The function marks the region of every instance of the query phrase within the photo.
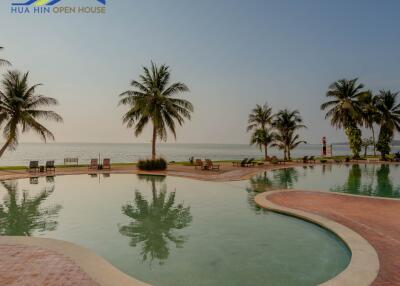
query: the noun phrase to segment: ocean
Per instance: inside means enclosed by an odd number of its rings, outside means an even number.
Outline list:
[[[134,143],[130,144],[116,143],[21,143],[15,151],[6,151],[0,161],[0,166],[23,166],[28,164],[32,160],[39,160],[42,165],[47,160],[55,160],[57,164],[63,164],[64,158],[69,157],[78,157],[80,164],[87,164],[91,158],[110,158],[113,163],[123,163],[136,162],[140,159],[151,157],[151,144]],[[247,157],[263,158],[264,153],[254,146],[250,146],[245,144],[201,144],[159,143],[157,147],[157,154],[169,161],[188,161],[189,157],[200,158],[208,158],[214,160],[240,160]],[[306,155],[320,156],[322,147],[319,143],[303,145],[292,151],[292,157],[301,157]],[[350,153],[347,145],[333,145],[333,155],[344,155]],[[269,155],[275,155],[283,158],[282,151],[273,148],[269,148]],[[393,151],[399,151],[400,147],[395,147]]]

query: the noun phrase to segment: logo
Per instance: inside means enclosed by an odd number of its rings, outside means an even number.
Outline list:
[[[12,3],[13,6],[18,6],[20,5],[25,6],[29,6],[33,4],[35,5],[33,6],[43,6],[45,5],[52,6],[63,0],[30,0],[24,3]],[[106,0],[95,0],[98,2],[104,5],[106,4]]]
[[[106,0],[80,0],[86,4],[88,2],[92,2],[91,6],[63,6],[59,5],[66,1],[60,0],[25,0],[24,2],[12,3],[11,6],[11,14],[51,14],[49,13],[57,14],[105,14],[106,10]]]

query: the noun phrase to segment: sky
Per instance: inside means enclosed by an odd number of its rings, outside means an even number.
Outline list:
[[[44,83],[37,93],[57,98],[61,104],[54,109],[64,117],[64,124],[46,123],[55,135],[57,142],[151,142],[150,127],[138,138],[122,124],[121,117],[128,107],[118,106],[118,95],[129,88],[130,81],[138,78],[143,65],[148,66],[153,61],[170,65],[172,81],[186,82],[191,92],[180,95],[193,103],[195,109],[192,119],[177,129],[177,141],[170,135],[167,142],[190,143],[248,143],[250,135],[246,132],[247,116],[255,105],[267,102],[275,112],[282,108],[299,109],[308,128],[300,133],[309,143],[319,143],[324,135],[331,142],[345,142],[345,132],[331,127],[319,105],[326,100],[325,94],[330,84],[338,79],[358,77],[368,88],[376,92],[381,89],[400,90],[400,33],[398,16],[400,1],[322,1],[313,0],[271,1],[203,0],[199,1],[177,0],[107,0],[105,15],[11,14],[11,0],[2,0],[0,4],[0,43],[5,49],[0,52],[0,57],[12,62],[11,70],[30,71],[30,83]],[[57,6],[84,6],[97,5],[95,0],[62,0]],[[40,142],[34,133],[21,136],[21,142]],[[9,68],[0,67],[1,74]]]

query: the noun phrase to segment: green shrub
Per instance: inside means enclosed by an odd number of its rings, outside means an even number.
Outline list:
[[[159,159],[152,160],[148,159],[144,160],[139,160],[138,164],[137,165],[140,170],[164,170],[167,168],[167,164],[166,160],[162,158],[157,158]]]
[[[323,163],[321,164],[327,163],[327,160],[326,159],[322,159],[321,158],[320,163]]]

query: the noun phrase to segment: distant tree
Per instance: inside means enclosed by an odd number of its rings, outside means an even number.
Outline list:
[[[372,137],[373,153],[375,157],[376,155],[376,144],[375,135],[374,124],[378,124],[378,117],[379,115],[377,105],[378,100],[377,96],[373,95],[372,90],[371,92],[370,90],[365,93],[359,98],[361,104],[362,110],[362,116],[364,123],[365,127],[371,129]]]
[[[184,83],[178,82],[170,84],[170,68],[166,65],[158,66],[152,62],[150,68],[143,67],[143,74],[139,76],[139,81],[133,80],[130,84],[136,89],[123,92],[119,104],[128,105],[130,110],[123,115],[123,121],[129,128],[134,126],[135,130],[135,136],[139,136],[147,124],[151,122],[153,126],[152,139],[152,159],[156,159],[156,139],[167,140],[167,129],[169,129],[176,139],[176,121],[180,126],[184,123],[184,119],[190,119],[194,108],[189,101],[173,97],[181,93],[190,91]]]
[[[386,155],[390,154],[391,148],[391,144],[394,137],[394,131],[400,131],[400,105],[397,101],[398,92],[394,93],[389,90],[381,90],[378,96],[377,102],[377,106],[379,115],[378,118],[380,125],[380,129],[377,147],[378,150],[381,154],[382,159],[386,159]]]
[[[351,80],[343,79],[337,81],[331,84],[327,93],[326,96],[333,99],[322,104],[320,109],[324,110],[329,109],[324,118],[331,118],[331,125],[338,128],[344,128],[354,157],[358,158],[361,150],[361,131],[358,126],[363,124],[363,115],[362,105],[359,99],[364,96],[367,92],[363,90],[364,86],[365,85],[357,83],[357,78]]]
[[[0,66],[5,65],[10,65],[12,64],[8,61],[4,59],[0,59]],[[2,47],[0,47],[0,50],[5,49]]]
[[[373,138],[366,138],[362,139],[362,144],[361,144],[364,149],[364,156],[366,159],[367,155],[367,150],[369,146],[373,146],[375,145],[374,142]]]
[[[293,111],[286,109],[279,111],[275,116],[275,118],[272,124],[276,130],[275,143],[271,145],[284,151],[284,160],[291,160],[291,150],[298,146],[298,145],[304,141],[299,140],[299,135],[296,134],[296,131],[303,128],[308,128],[303,124],[303,120],[298,110],[293,110]]]
[[[269,146],[274,142],[275,138],[275,133],[273,132],[269,132],[268,129],[262,129],[261,128],[254,130],[254,131],[251,137],[250,142],[251,145],[257,145],[260,149],[261,151],[264,146],[265,156],[265,160],[268,160],[268,146]]]
[[[9,71],[4,77],[2,84],[2,88],[0,91],[0,126],[3,127],[3,134],[6,141],[0,151],[0,158],[6,149],[15,150],[18,144],[19,130],[23,133],[27,132],[31,130],[37,133],[45,142],[49,139],[54,140],[54,135],[44,126],[38,121],[39,119],[52,120],[58,122],[62,122],[62,117],[55,112],[50,110],[44,110],[40,108],[59,104],[57,100],[53,98],[35,94],[37,87],[42,84],[38,84],[31,86],[28,85],[28,77],[29,73],[22,74],[17,71]]]
[[[251,136],[250,144],[255,144],[261,148],[264,147],[265,156],[265,160],[269,159],[268,158],[268,147],[273,141],[274,133],[270,129],[273,117],[272,108],[266,103],[262,106],[257,104],[256,106],[249,115],[248,122],[247,131],[253,131],[252,138]]]

